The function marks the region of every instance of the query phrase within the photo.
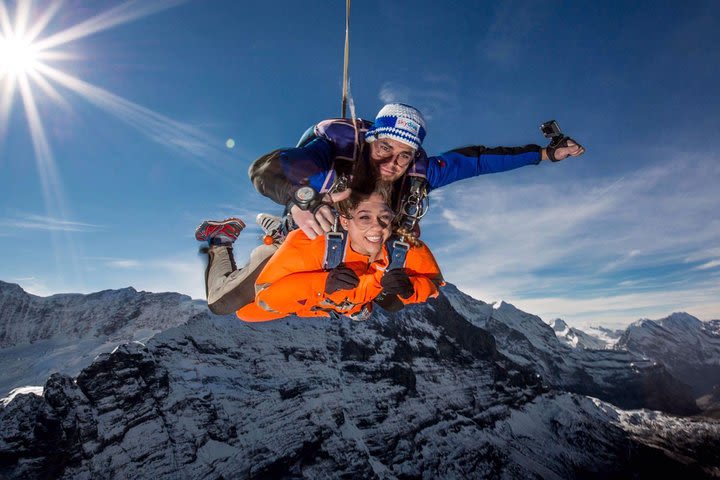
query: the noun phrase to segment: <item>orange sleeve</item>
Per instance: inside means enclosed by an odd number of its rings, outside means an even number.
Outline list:
[[[436,298],[439,293],[439,287],[445,284],[439,267],[429,248],[424,244],[419,247],[414,247],[409,250],[406,259],[405,269],[414,288],[414,293],[408,298],[403,298],[399,297],[404,304],[421,303],[426,301],[430,298]]]
[[[272,313],[283,314],[291,314],[318,303],[323,297],[325,285],[328,273],[322,269],[325,250],[325,240],[323,235],[311,240],[299,229],[291,232],[278,250],[268,262],[256,281],[256,293],[255,302],[259,307]]]

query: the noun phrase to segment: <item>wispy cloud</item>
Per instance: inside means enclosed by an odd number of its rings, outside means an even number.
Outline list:
[[[137,260],[119,259],[107,262],[107,266],[112,268],[129,269],[139,268],[141,266],[141,262]]]
[[[696,267],[696,269],[701,270],[706,270],[718,267],[720,266],[720,259],[716,259],[718,260],[713,260],[701,265]]]
[[[445,113],[456,110],[460,104],[457,81],[454,77],[446,75],[426,75],[411,80],[405,79],[401,81],[386,81],[381,87],[378,97],[384,103],[400,102],[410,104],[421,110],[426,119],[430,120],[441,112]]]
[[[68,220],[33,214],[33,215],[20,216],[15,218],[0,219],[0,226],[7,228],[18,230],[28,230],[62,231],[69,232],[83,232],[96,231],[102,229],[102,226],[93,224]]]
[[[627,294],[618,293],[614,295],[602,296],[595,298],[550,297],[536,298],[525,298],[509,302],[523,310],[539,315],[545,320],[560,317],[580,328],[592,325],[601,325],[616,328],[621,328],[640,318],[663,318],[676,311],[685,311],[706,321],[720,317],[717,313],[720,309],[720,283],[708,283],[688,289],[665,289],[658,291]]]
[[[626,174],[620,179],[597,179],[560,185],[540,184],[517,184],[480,178],[444,189],[441,196],[434,195],[434,205],[423,229],[424,235],[439,260],[447,279],[484,300],[506,299],[539,314],[548,313],[566,318],[593,313],[613,308],[625,309],[627,322],[636,318],[630,306],[645,305],[668,306],[673,302],[690,302],[689,297],[667,299],[668,291],[683,295],[693,292],[693,287],[703,282],[718,264],[718,255],[712,255],[720,234],[720,220],[715,212],[720,199],[714,180],[720,175],[717,158],[679,157],[649,168]],[[718,292],[717,281],[703,284],[703,300],[692,304],[704,310],[719,303],[709,301],[708,291]],[[433,241],[435,232],[439,233],[437,244]],[[607,305],[607,298],[613,299],[612,306]],[[534,168],[553,168],[549,164]],[[574,300],[580,297],[596,300]]]

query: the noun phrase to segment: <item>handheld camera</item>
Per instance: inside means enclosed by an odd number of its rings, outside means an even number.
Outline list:
[[[546,138],[550,139],[550,146],[556,146],[560,144],[566,137],[562,132],[558,124],[555,120],[551,120],[541,124],[540,129],[543,134]]]

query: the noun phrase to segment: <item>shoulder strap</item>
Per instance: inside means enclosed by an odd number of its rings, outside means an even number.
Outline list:
[[[341,232],[329,232],[325,234],[326,242],[325,253],[323,265],[323,269],[328,270],[336,268],[344,259],[346,236]]]
[[[404,268],[406,261],[407,253],[411,247],[408,243],[404,242],[397,238],[391,237],[386,243],[386,247],[388,252],[389,264],[386,270],[400,269]]]

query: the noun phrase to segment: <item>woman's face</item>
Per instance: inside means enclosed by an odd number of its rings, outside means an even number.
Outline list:
[[[351,247],[355,252],[368,256],[373,260],[377,259],[384,243],[391,236],[391,226],[394,215],[390,208],[379,194],[373,194],[365,200],[359,203],[355,209],[350,212],[351,218],[340,217],[341,225],[348,231]]]

